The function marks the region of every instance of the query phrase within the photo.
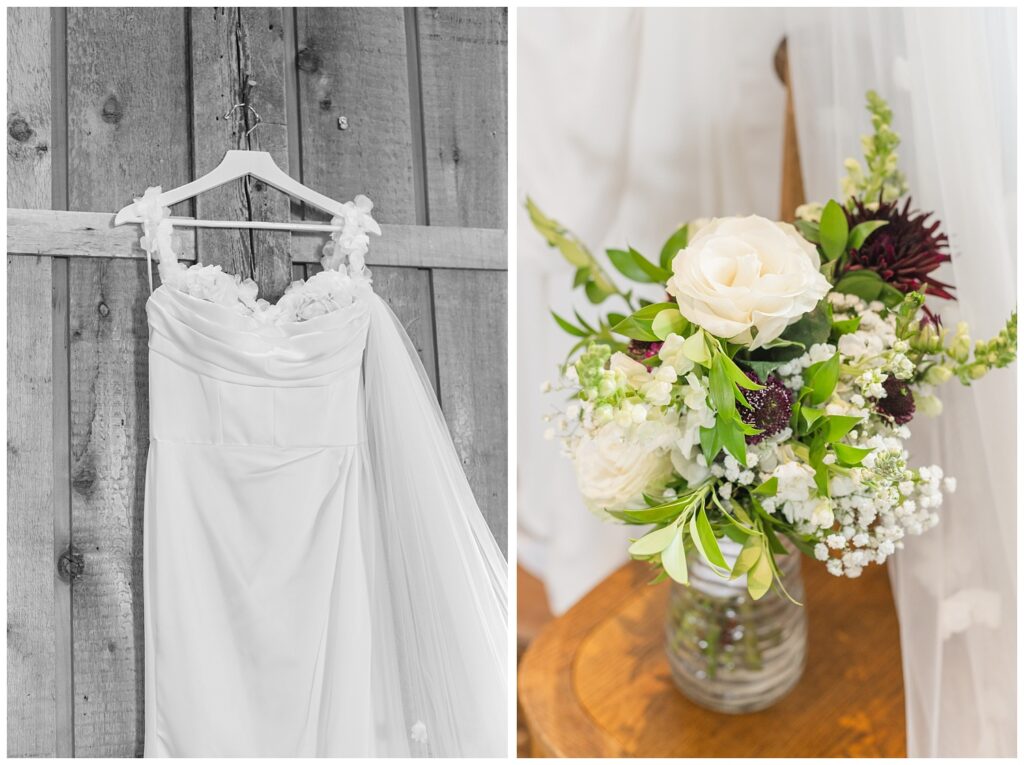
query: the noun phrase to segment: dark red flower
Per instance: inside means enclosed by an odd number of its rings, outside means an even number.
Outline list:
[[[743,390],[744,396],[752,408],[748,409],[740,404],[738,408],[742,420],[753,427],[760,429],[761,433],[746,436],[746,443],[757,444],[765,438],[777,434],[789,425],[795,393],[783,384],[780,378],[771,374],[761,390]],[[745,370],[748,377],[759,384],[763,384],[760,378],[754,371]]]
[[[874,271],[885,281],[904,293],[915,291],[946,299],[955,299],[951,285],[939,281],[930,275],[942,264],[950,261],[947,236],[939,231],[940,221],[928,222],[933,214],[910,210],[911,198],[906,198],[901,210],[898,201],[880,202],[877,210],[871,210],[860,200],[852,200],[852,209],[846,210],[850,229],[860,223],[873,220],[882,220],[888,223],[869,235],[859,250],[851,250],[844,260],[841,274],[864,269]]]
[[[896,423],[901,425],[907,423],[913,418],[916,408],[913,394],[908,383],[889,375],[884,382],[883,386],[886,392],[886,396],[876,400],[876,410]]]

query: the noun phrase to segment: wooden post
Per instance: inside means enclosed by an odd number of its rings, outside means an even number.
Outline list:
[[[788,60],[788,43],[784,37],[776,50],[774,63],[776,72],[786,89],[786,102],[781,192],[780,197],[780,219],[786,221],[794,221],[796,208],[806,200],[801,168],[794,105],[793,91]]]

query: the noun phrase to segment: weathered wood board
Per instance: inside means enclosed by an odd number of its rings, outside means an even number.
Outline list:
[[[506,544],[505,280],[505,35],[505,14],[490,8],[429,15],[423,10],[314,8],[74,8],[10,10],[9,17],[8,197],[8,238],[9,346],[8,753],[12,756],[137,756],[143,753],[142,507],[148,435],[147,278],[136,227],[109,228],[110,215],[152,185],[174,187],[213,168],[228,148],[264,149],[301,181],[343,202],[363,192],[372,199],[385,232],[368,254],[377,289],[405,325],[442,404],[475,492],[503,549]],[[326,234],[180,228],[175,239],[183,259],[212,263],[258,280],[262,297],[276,299],[292,281],[315,273]],[[243,219],[325,218],[259,183],[239,183],[175,206],[174,215]],[[459,168],[429,169],[427,130],[437,147],[459,145]],[[57,577],[57,559],[66,551],[82,557],[71,583]],[[486,306],[487,315],[470,323],[467,318]]]
[[[506,228],[507,214],[507,8],[419,8],[417,12],[423,103],[424,132],[429,221],[434,225]]]

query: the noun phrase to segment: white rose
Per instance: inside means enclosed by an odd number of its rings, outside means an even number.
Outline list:
[[[792,225],[768,220],[759,216],[718,218],[704,227],[672,261],[673,276],[668,280],[667,291],[676,298],[683,316],[714,335],[748,345],[752,349],[759,348],[780,336],[786,327],[814,308],[831,287],[819,270],[820,260],[815,246],[803,238]]]
[[[673,473],[668,448],[678,435],[678,429],[668,420],[644,422],[638,425],[625,426],[613,421],[582,435],[574,447],[573,456],[579,488],[588,507],[599,515],[606,509],[619,509],[644,507],[643,492],[658,494]]]

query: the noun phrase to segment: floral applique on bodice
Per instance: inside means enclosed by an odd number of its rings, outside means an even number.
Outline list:
[[[332,230],[329,241],[323,246],[322,271],[305,280],[294,280],[275,304],[258,297],[258,285],[251,279],[224,272],[220,265],[187,265],[179,261],[173,242],[173,231],[169,209],[157,203],[162,187],[150,187],[142,197],[135,199],[134,212],[144,223],[140,244],[150,258],[156,257],[161,281],[163,285],[194,297],[224,306],[244,316],[251,316],[261,323],[276,324],[304,321],[344,308],[372,290],[371,273],[364,263],[369,247],[369,234],[381,235],[381,229],[371,214],[373,203],[363,194],[342,206],[342,213],[331,220]]]

